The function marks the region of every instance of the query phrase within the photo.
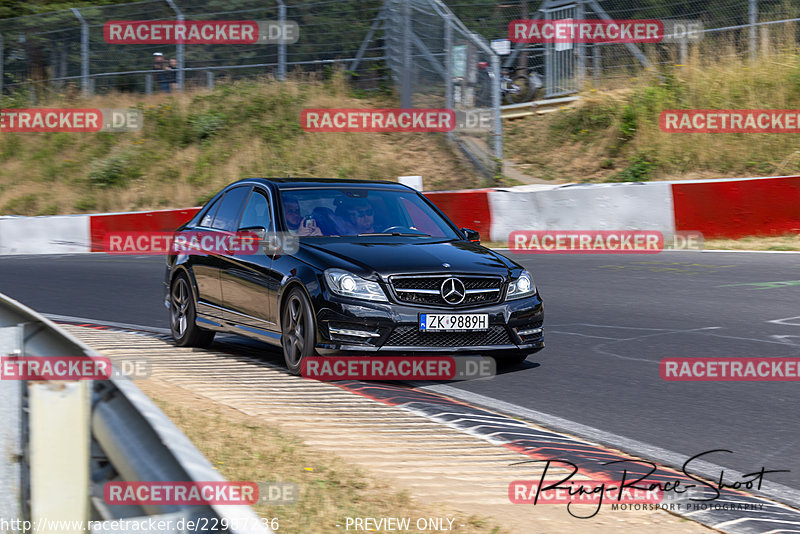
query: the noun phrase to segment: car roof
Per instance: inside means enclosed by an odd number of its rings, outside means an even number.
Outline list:
[[[231,186],[241,183],[260,183],[264,185],[270,184],[279,189],[295,189],[346,186],[365,186],[382,189],[394,189],[408,191],[408,187],[400,183],[387,181],[322,178],[246,178],[230,184]]]

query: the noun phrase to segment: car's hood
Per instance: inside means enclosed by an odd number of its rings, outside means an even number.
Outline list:
[[[506,277],[515,264],[502,256],[479,245],[464,241],[436,242],[417,240],[413,242],[403,242],[397,239],[387,238],[379,241],[375,239],[366,241],[356,240],[350,241],[326,240],[301,240],[301,252],[315,256],[317,260],[329,267],[337,267],[357,271],[357,274],[369,275],[376,274],[382,275],[416,273],[457,273],[494,274]]]

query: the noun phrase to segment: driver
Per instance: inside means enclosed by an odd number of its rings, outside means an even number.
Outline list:
[[[354,229],[354,234],[371,233],[375,233],[374,222],[374,209],[367,199],[363,198],[349,198],[344,205],[344,213],[346,220]]]
[[[314,219],[301,217],[301,213],[299,203],[296,197],[286,194],[283,198],[283,208],[288,228],[290,232],[300,236],[321,236],[322,234]]]

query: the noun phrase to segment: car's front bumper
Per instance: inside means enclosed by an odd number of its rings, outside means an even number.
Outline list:
[[[489,305],[456,310],[415,306],[395,303],[381,303],[341,298],[329,295],[317,309],[317,353],[323,355],[371,352],[375,353],[408,354],[440,353],[477,354],[535,352],[544,347],[542,324],[543,320],[543,304],[538,294],[532,297]],[[419,317],[419,313],[448,313],[489,314],[489,330],[473,332],[419,332]]]

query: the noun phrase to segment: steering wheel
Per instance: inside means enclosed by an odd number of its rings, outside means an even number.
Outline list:
[[[397,231],[399,232],[402,231],[402,233],[422,233],[417,230],[416,232],[407,226],[397,225],[393,226],[387,228],[383,230],[383,233],[389,233]]]

